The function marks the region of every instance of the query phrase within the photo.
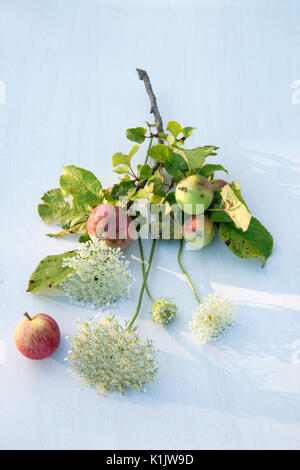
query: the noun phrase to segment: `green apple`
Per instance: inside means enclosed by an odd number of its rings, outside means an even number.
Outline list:
[[[178,183],[175,193],[176,202],[184,212],[193,215],[201,214],[208,208],[213,200],[213,194],[214,192],[211,184],[208,179],[200,175],[191,175]]]

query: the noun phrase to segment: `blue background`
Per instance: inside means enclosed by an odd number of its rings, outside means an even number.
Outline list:
[[[299,1],[261,0],[160,1],[72,0],[0,0],[0,79],[6,84],[6,104],[0,104],[1,211],[0,322],[1,359],[0,416],[0,448],[50,448],[156,448],[161,449],[234,448],[300,448],[300,294],[299,289],[300,105],[292,104],[293,82],[300,79],[299,58],[300,46]],[[113,395],[103,399],[71,376],[64,360],[68,347],[66,339],[52,358],[38,363],[25,360],[14,347],[12,336],[23,311],[48,313],[58,320],[64,336],[75,332],[74,320],[91,316],[93,311],[72,306],[58,291],[31,295],[25,292],[29,276],[42,257],[76,247],[74,238],[55,240],[43,236],[51,230],[38,217],[36,206],[44,191],[57,186],[63,165],[74,164],[92,170],[107,188],[117,179],[111,171],[111,155],[117,151],[127,152],[132,145],[125,138],[125,128],[141,125],[150,118],[148,98],[135,70],[137,66],[149,72],[165,124],[170,120],[198,127],[189,145],[213,144],[220,147],[219,160],[242,185],[243,193],[252,212],[268,227],[275,239],[274,252],[263,271],[258,260],[236,259],[217,237],[211,245],[201,252],[184,252],[184,262],[203,297],[214,290],[237,301],[237,325],[218,344],[198,346],[187,327],[196,303],[176,264],[177,242],[161,243],[155,256],[150,285],[154,296],[173,296],[179,307],[178,320],[166,330],[153,325],[148,315],[149,303],[145,297],[139,323],[139,334],[153,338],[159,350],[160,371],[158,383],[148,387],[146,393],[131,392],[124,398]],[[132,317],[140,285],[140,268],[136,243],[125,251],[137,280],[130,299],[113,310],[120,322]]]

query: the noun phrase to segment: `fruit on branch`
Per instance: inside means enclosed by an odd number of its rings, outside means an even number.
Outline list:
[[[55,320],[49,316],[44,314],[38,314],[31,317],[25,312],[25,319],[15,328],[14,338],[17,349],[26,357],[33,360],[39,360],[47,358],[57,350],[60,342],[60,330]]]
[[[220,179],[216,179],[216,180],[211,181],[211,185],[212,185],[214,191],[222,189],[222,188],[228,184],[225,180]]]
[[[208,179],[201,175],[191,175],[178,183],[175,193],[176,201],[182,210],[188,214],[195,215],[203,213],[210,205],[213,199],[213,189],[211,184]]]
[[[210,244],[214,237],[215,233],[215,226],[207,216],[202,214],[197,216],[193,216],[186,221],[183,225],[183,235],[185,240],[195,249],[200,249]]]
[[[106,245],[115,248],[125,248],[131,241],[130,232],[132,226],[133,228],[132,220],[128,215],[126,211],[116,206],[109,204],[100,204],[94,208],[89,217],[87,224],[87,230],[91,238],[95,237],[99,239],[104,240]]]

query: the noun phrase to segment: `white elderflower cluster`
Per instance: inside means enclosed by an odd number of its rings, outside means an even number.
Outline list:
[[[190,327],[193,332],[201,343],[206,343],[215,340],[219,337],[224,334],[227,329],[232,326],[234,322],[233,313],[233,303],[215,294],[207,297],[202,305],[201,304],[193,315],[192,321],[190,323]]]
[[[78,335],[70,340],[71,348],[67,358],[70,362],[74,375],[81,377],[88,386],[95,386],[100,394],[104,394],[110,391],[116,391],[122,394],[128,389],[142,390],[145,384],[155,380],[157,369],[155,357],[156,353],[152,341],[140,339],[136,332],[122,328],[113,316],[107,315],[102,315],[100,320],[77,321]]]
[[[152,306],[151,312],[150,312],[152,316],[154,321],[162,325],[165,325],[173,321],[176,316],[177,311],[177,307],[175,303],[174,303],[172,299],[164,298],[160,298],[160,299],[154,302]]]
[[[103,241],[93,240],[81,244],[75,257],[64,259],[64,265],[73,268],[75,272],[67,277],[60,285],[69,297],[73,303],[89,305],[98,308],[106,307],[115,303],[118,299],[128,297],[130,288],[132,283],[132,275],[128,268],[129,262],[125,260],[120,248],[112,248],[104,245]]]

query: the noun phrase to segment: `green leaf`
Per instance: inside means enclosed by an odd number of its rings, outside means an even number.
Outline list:
[[[128,165],[124,164],[119,165],[116,169],[113,170],[113,171],[118,174],[127,174],[129,172],[129,168]]]
[[[228,172],[222,165],[218,164],[206,164],[201,168],[199,173],[203,176],[207,178],[213,178],[214,176],[214,172],[217,171],[223,171],[227,173],[228,175]]]
[[[135,187],[133,187],[129,189],[127,193],[127,197],[130,199],[136,194],[137,190],[137,188]]]
[[[111,195],[114,200],[118,200],[123,197],[127,197],[128,192],[131,188],[135,188],[135,182],[134,180],[130,180],[128,181],[122,181],[119,183],[114,185],[111,192]]]
[[[131,196],[130,197],[128,196],[130,199],[130,200],[134,201],[138,199],[149,199],[149,194],[147,190],[143,188],[142,188],[138,190],[137,193]]]
[[[90,240],[90,237],[87,231],[87,229],[84,233],[84,234],[79,237],[79,241],[80,243],[84,243]]]
[[[170,121],[168,124],[166,129],[170,131],[176,139],[180,132],[182,132],[182,128],[180,124],[178,122],[174,121]]]
[[[168,193],[166,197],[166,203],[167,201],[170,205],[171,206],[176,204],[176,202],[175,191]]]
[[[113,167],[117,167],[119,165],[125,165],[129,166],[130,164],[130,162],[134,154],[138,151],[139,147],[138,145],[134,145],[130,151],[128,155],[124,154],[125,153],[119,152],[115,153],[112,157],[112,163]]]
[[[57,236],[59,237],[73,230],[77,224],[85,223],[93,207],[102,203],[103,199],[101,182],[90,172],[72,165],[64,167],[63,174],[60,179],[61,189],[53,189],[46,192],[41,198],[43,203],[38,205],[38,212],[41,218],[47,223],[51,223],[59,221],[63,229]]]
[[[128,155],[128,156],[130,159],[131,161],[131,159],[134,155],[139,149],[139,146],[138,145],[134,145],[130,151]]]
[[[173,148],[173,151],[178,154],[187,162],[189,169],[190,172],[194,170],[200,169],[203,165],[204,164],[206,155],[204,150],[202,147],[198,147],[194,149],[183,149]]]
[[[248,229],[244,233],[241,229],[237,229],[233,223],[221,223],[219,227],[219,233],[221,238],[232,252],[240,258],[263,258],[263,267],[272,252],[273,246],[273,237],[261,223],[256,218],[252,217]]]
[[[100,182],[93,173],[84,169],[77,167],[73,165],[63,167],[63,174],[60,178],[60,186],[63,193],[66,196],[70,195],[79,200],[86,206],[92,207],[102,203],[103,199],[102,192],[102,186]]]
[[[250,212],[247,208],[238,198],[228,183],[227,185],[222,188],[220,192],[220,195],[222,199],[222,208],[225,212],[232,220],[237,228],[239,228],[245,231],[248,229],[250,221],[252,216]]]
[[[182,132],[185,139],[186,139],[191,136],[192,136],[194,129],[197,129],[194,127],[186,127],[182,129]]]
[[[151,204],[162,205],[165,199],[166,195],[167,194],[163,191],[156,191],[152,196],[151,200]]]
[[[76,250],[66,252],[59,255],[54,255],[45,257],[38,265],[36,269],[32,274],[29,281],[28,285],[27,292],[35,293],[42,288],[49,288],[54,287],[59,284],[68,276],[73,273],[74,273],[74,269],[69,267],[62,267],[63,259],[72,257],[76,255]]]
[[[230,223],[233,221],[232,220],[224,210],[220,208],[220,206],[217,207],[213,205],[213,206],[208,209],[208,215],[211,221],[215,223],[219,223],[223,222],[226,223]]]
[[[46,192],[41,198],[44,203],[38,205],[38,213],[45,223],[49,224],[55,222],[65,216],[70,209],[70,204],[65,200],[63,195],[60,189],[54,189]]]
[[[189,168],[190,172],[201,169],[203,165],[207,156],[216,154],[213,152],[219,147],[212,146],[207,146],[203,147],[199,147],[192,149],[186,149],[172,148],[173,152],[179,154],[186,162]]]
[[[207,145],[203,147],[205,154],[206,157],[211,155],[213,156],[217,155],[217,153],[216,151],[220,148],[212,145]]]
[[[165,168],[168,173],[173,177],[175,182],[182,180],[185,176],[189,169],[187,162],[178,154],[168,151],[168,156],[165,162]]]
[[[164,178],[162,174],[161,175],[161,170],[160,168],[155,171],[155,173],[149,179],[147,184],[148,190],[151,193],[160,190],[160,189],[164,182]]]
[[[112,157],[112,163],[113,167],[115,167],[119,165],[124,164],[128,166],[130,164],[130,160],[128,156],[120,152],[116,152]]]
[[[145,128],[141,127],[137,127],[135,128],[131,128],[126,130],[126,137],[130,140],[141,144],[142,143],[143,143],[145,139],[145,135],[147,131]]]
[[[38,205],[38,213],[45,223],[52,223],[58,221],[61,223],[63,229],[69,229],[78,223],[86,221],[92,209],[89,205],[86,206],[83,201],[74,199],[70,203],[65,200],[61,190],[57,189],[50,190],[43,195],[42,199],[44,203]]]
[[[169,150],[167,146],[163,144],[159,144],[154,146],[149,150],[148,154],[153,160],[164,163],[167,159],[169,155]]]
[[[150,166],[151,165],[145,164],[143,165],[138,165],[139,177],[141,180],[151,178],[152,176],[152,170]]]

